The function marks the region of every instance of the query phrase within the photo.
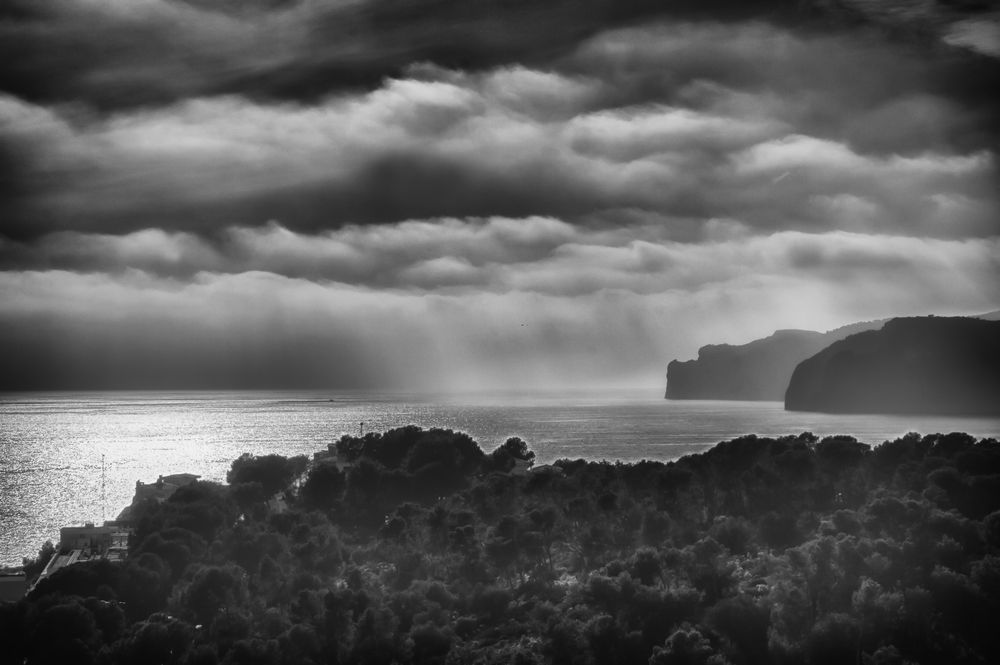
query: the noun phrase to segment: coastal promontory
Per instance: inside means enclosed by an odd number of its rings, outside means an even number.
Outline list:
[[[793,372],[785,397],[785,409],[842,413],[878,413],[971,415],[1000,414],[1000,322],[961,317],[920,317],[892,319],[879,330],[861,332],[834,343],[798,365]]]
[[[741,345],[717,344],[700,347],[696,360],[682,361],[674,360],[668,364],[666,399],[783,400],[793,370],[803,360],[815,354],[830,344],[852,334],[880,326],[882,321],[856,323],[823,333],[807,330],[779,330],[770,336]]]

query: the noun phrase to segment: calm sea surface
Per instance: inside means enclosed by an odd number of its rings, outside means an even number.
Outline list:
[[[192,472],[212,480],[224,480],[231,461],[242,453],[312,454],[347,433],[385,429],[411,424],[444,427],[468,432],[487,452],[515,434],[525,439],[543,464],[563,457],[631,461],[640,459],[671,460],[741,434],[779,435],[811,431],[819,435],[844,433],[873,444],[914,430],[922,433],[964,431],[979,436],[1000,436],[1000,418],[849,416],[786,412],[778,402],[668,401],[655,394],[635,392],[516,396],[511,394],[431,397],[405,394],[304,392],[118,393],[0,393],[0,564],[19,564],[22,556],[33,555],[47,538],[57,542],[59,526],[113,518],[131,501],[136,480],[152,483],[161,473]]]

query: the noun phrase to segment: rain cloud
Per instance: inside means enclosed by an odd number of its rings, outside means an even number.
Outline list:
[[[805,3],[655,2],[479,2],[115,0],[14,2],[0,10],[0,338],[7,349],[1,388],[164,387],[558,387],[568,385],[658,385],[666,362],[710,342],[744,342],[780,327],[828,328],[858,320],[900,315],[977,313],[1000,307],[1000,202],[998,198],[998,104],[987,91],[1000,85],[1000,61],[991,50],[992,15],[931,4],[905,21],[860,2],[841,2],[839,13]]]

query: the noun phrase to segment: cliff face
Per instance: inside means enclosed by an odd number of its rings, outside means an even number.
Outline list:
[[[785,397],[785,409],[846,413],[1000,414],[1000,322],[968,318],[919,317],[890,320],[881,330],[863,332],[834,343],[798,365],[793,372]]]
[[[882,321],[853,324],[824,333],[804,330],[780,330],[768,337],[742,345],[708,345],[699,349],[697,360],[683,361],[675,360],[668,364],[666,399],[681,399],[782,400],[794,369],[803,360],[815,354],[828,345],[851,334],[881,326]]]

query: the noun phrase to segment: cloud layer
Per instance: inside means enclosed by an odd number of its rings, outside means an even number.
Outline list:
[[[690,356],[704,340],[741,342],[780,327],[830,328],[851,321],[894,315],[987,311],[1000,299],[1000,240],[937,240],[849,233],[805,234],[794,230],[754,237],[720,222],[716,239],[694,244],[658,239],[659,229],[584,230],[549,218],[419,222],[341,230],[314,237],[277,227],[231,229],[220,243],[210,244],[188,233],[139,232],[125,236],[50,235],[37,251],[47,255],[52,268],[0,273],[0,344],[22,351],[5,359],[5,388],[26,388],[58,380],[62,387],[155,387],[394,386],[441,389],[553,387],[579,382],[653,386],[669,358]]]
[[[1,388],[309,386],[505,387],[658,381],[666,362],[711,341],[742,342],[780,327],[827,328],[865,318],[927,313],[972,313],[1000,307],[1000,212],[998,162],[1000,63],[980,34],[986,18],[927,3],[904,17],[863,2],[842,2],[840,19],[780,2],[562,2],[216,1],[16,0],[0,14],[0,343],[19,351],[0,361]]]
[[[552,0],[542,3],[530,0],[110,0],[7,0],[0,14],[0,84],[21,97],[47,102],[80,101],[105,109],[157,105],[188,98],[235,93],[258,99],[314,101],[336,91],[374,86],[384,77],[396,76],[414,62],[431,62],[451,68],[485,69],[504,63],[545,61],[574,47],[580,40],[613,26],[654,19],[781,17],[798,14],[790,2],[779,0],[624,0]]]
[[[954,98],[924,90],[925,64],[859,36],[806,37],[764,24],[676,24],[602,34],[545,70],[513,65],[474,74],[421,64],[367,93],[333,95],[315,104],[256,102],[234,95],[193,99],[155,108],[98,115],[72,107],[44,107],[10,96],[0,99],[3,143],[15,157],[6,176],[13,215],[5,225],[10,234],[31,235],[70,225],[118,231],[156,225],[205,232],[210,225],[258,225],[273,218],[295,228],[316,228],[423,217],[545,214],[571,218],[630,209],[680,217],[741,216],[760,226],[866,224],[865,213],[882,227],[929,234],[993,233],[996,221],[982,209],[995,203],[996,167],[989,142],[980,139],[991,132],[991,109],[963,106]],[[949,228],[938,224],[942,202],[949,206]]]

